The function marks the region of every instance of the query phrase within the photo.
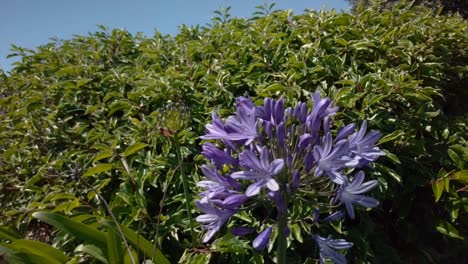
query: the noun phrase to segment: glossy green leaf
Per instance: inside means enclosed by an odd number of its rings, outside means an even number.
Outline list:
[[[37,219],[45,222],[59,229],[76,237],[80,240],[90,244],[93,244],[99,247],[105,247],[107,242],[105,233],[97,229],[83,223],[75,221],[58,214],[43,211],[45,212],[36,212],[31,215]]]
[[[113,152],[109,150],[105,151],[103,151],[97,154],[93,161],[94,162],[96,162],[103,159],[108,158],[113,156]]]
[[[437,179],[439,180],[435,180],[432,184],[432,187],[435,198],[435,201],[438,202],[444,190],[444,183],[443,179]]]
[[[149,145],[141,142],[138,142],[128,147],[124,152],[124,157],[127,157],[148,146]]]
[[[134,264],[138,263],[138,254],[135,250],[131,249],[131,251],[130,251],[132,255],[131,256],[127,249],[124,252],[123,263],[126,264]]]
[[[91,176],[97,174],[111,170],[113,167],[113,165],[111,164],[98,164],[100,165],[96,165],[96,166],[89,169],[83,174],[83,177]]]
[[[3,246],[7,247],[15,251],[23,252],[41,257],[47,259],[48,263],[63,263],[68,261],[69,259],[63,252],[47,244],[32,240],[18,239],[9,244],[3,244]]]
[[[462,171],[455,172],[453,175],[453,180],[459,181],[461,182],[468,183],[468,170],[460,170]]]
[[[447,222],[443,221],[442,221],[437,224],[436,229],[439,232],[450,237],[456,238],[459,239],[464,239],[459,233],[458,231],[454,226]]]
[[[163,255],[160,249],[154,247],[152,243],[151,243],[143,237],[132,230],[124,226],[121,226],[123,232],[125,236],[131,245],[132,245],[137,249],[143,252],[143,253],[146,258],[153,259],[155,263],[168,264],[170,263],[167,258]]]
[[[87,254],[93,257],[98,260],[102,263],[106,264],[110,264],[106,258],[103,252],[100,248],[93,245],[91,245],[81,244],[75,248],[75,252],[82,252]]]
[[[20,234],[17,233],[10,229],[2,227],[0,227],[0,241],[5,239],[11,241],[15,241],[13,240],[19,239],[21,238]]]
[[[40,264],[49,263],[53,264],[58,262],[55,262],[49,258],[36,255],[31,253],[25,252],[16,251],[7,247],[9,245],[7,244],[4,245],[0,243],[0,255],[2,258],[7,260],[7,263],[20,264]],[[51,261],[53,262],[48,262]]]
[[[154,247],[152,243],[147,240],[142,236],[138,234],[134,231],[127,227],[120,224],[121,229],[129,243],[136,249],[142,252],[145,258],[152,259],[157,263],[168,264],[170,263],[166,257],[162,253],[159,249]],[[114,224],[113,222],[107,220],[102,222],[103,224],[113,229]]]
[[[448,149],[447,152],[452,161],[456,164],[457,168],[462,169],[463,169],[463,162],[459,155],[453,150],[452,149]]]
[[[395,131],[391,133],[382,137],[378,143],[379,145],[388,142],[393,141],[404,135],[405,134],[401,131]]]
[[[303,238],[302,238],[300,226],[297,224],[293,224],[291,227],[292,234],[296,240],[300,242],[301,243],[303,243]]]
[[[122,245],[122,240],[116,232],[111,228],[107,228],[107,259],[110,263],[114,264],[118,264],[122,263],[123,258],[123,254],[122,254],[125,250]]]

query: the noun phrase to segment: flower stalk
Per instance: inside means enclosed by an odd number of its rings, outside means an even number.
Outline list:
[[[183,157],[182,157],[180,144],[178,140],[177,135],[173,136],[172,138],[175,144],[176,154],[178,161],[179,165],[180,175],[182,179],[183,188],[184,192],[185,202],[186,207],[187,215],[189,221],[191,237],[191,243],[192,247],[193,247],[196,240],[196,236],[195,236],[193,219],[191,211],[191,207],[192,201],[193,200],[188,188],[188,182],[185,173],[183,165]]]
[[[289,231],[287,224],[288,217],[287,210],[286,212],[278,214],[277,222],[278,234],[276,239],[277,241],[277,263],[280,264],[286,264],[287,243],[287,239]],[[281,189],[281,194],[286,204],[288,204],[287,194],[285,192],[284,187],[282,191]]]

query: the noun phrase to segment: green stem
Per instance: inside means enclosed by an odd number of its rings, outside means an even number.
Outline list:
[[[96,193],[96,194],[101,201],[103,203],[112,219],[115,224],[116,228],[118,231],[123,241],[131,260],[132,264],[137,264],[136,260],[135,260],[129,245],[125,236],[122,229],[121,229],[120,225],[112,211],[112,210],[107,202],[101,194],[90,184],[82,178],[81,177],[82,182],[90,188],[91,188],[94,193]]]
[[[277,242],[277,264],[286,264],[287,239],[285,232],[287,228],[287,212],[282,213],[284,214],[279,214],[278,217],[277,225],[278,229]],[[287,195],[284,190],[282,192],[283,200],[284,198],[287,205]]]
[[[192,198],[189,192],[188,187],[188,182],[184,171],[183,164],[183,160],[180,149],[180,145],[177,138],[177,135],[174,135],[173,139],[174,139],[176,150],[176,154],[178,159],[180,172],[182,179],[183,186],[185,199],[186,201],[186,206],[187,214],[190,224],[191,239],[191,243],[192,247],[193,247],[196,240],[194,229],[193,220],[191,212],[191,208]]]

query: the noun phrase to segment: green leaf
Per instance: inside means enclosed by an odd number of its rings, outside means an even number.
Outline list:
[[[30,253],[17,251],[13,250],[7,247],[11,244],[1,244],[0,242],[0,256],[8,261],[5,263],[18,264],[40,264],[49,263],[50,259]]]
[[[162,264],[170,264],[169,260],[165,257],[159,249],[154,247],[152,243],[151,243],[142,236],[138,234],[134,231],[123,225],[119,225],[122,231],[128,242],[138,250],[142,252],[147,259],[152,259],[155,263]],[[104,225],[113,228],[116,224],[108,220],[105,220],[101,222]],[[154,260],[152,258],[154,254]]]
[[[381,150],[385,153],[385,157],[389,158],[391,160],[395,163],[397,164],[401,164],[401,162],[397,156],[390,152],[386,150]]]
[[[72,201],[70,201],[64,202],[55,207],[52,211],[53,212],[63,212],[68,213],[72,211],[74,209],[80,206],[81,206],[80,201],[78,198],[76,198]]]
[[[468,170],[463,170],[456,172],[453,176],[453,180],[462,181],[460,182],[468,183]]]
[[[404,132],[397,130],[387,135],[380,139],[380,140],[377,145],[378,145],[391,141],[395,140],[405,134],[404,133]]]
[[[394,170],[387,167],[383,165],[379,164],[375,164],[375,167],[379,170],[395,179],[398,183],[401,183],[401,176],[394,171]]]
[[[9,244],[2,244],[5,246],[15,251],[24,252],[39,256],[49,261],[46,263],[66,263],[69,259],[63,252],[47,244],[32,240],[18,239]]]
[[[121,238],[118,235],[113,229],[113,228],[108,227],[107,230],[107,258],[111,264],[118,264],[122,263],[123,256],[122,254],[124,251]]]
[[[134,144],[133,145],[128,147],[124,152],[124,157],[127,157],[135,153],[139,150],[144,148],[149,145],[141,142],[138,142]]]
[[[230,233],[227,233],[227,234],[220,238],[216,240],[212,243],[212,247],[216,252],[227,253],[247,254],[248,253],[248,249],[252,249],[249,245],[245,240],[241,240],[234,236]]]
[[[111,170],[113,166],[112,164],[100,164],[87,170],[83,175],[83,177],[91,176],[97,174]]]
[[[70,234],[87,243],[96,245],[99,247],[106,247],[107,242],[105,233],[97,229],[83,223],[72,220],[58,214],[43,211],[41,212],[36,212],[32,214],[32,217],[47,223],[65,232]]]
[[[445,235],[455,238],[463,240],[464,238],[460,235],[458,231],[454,226],[449,223],[445,221],[441,221],[437,224],[436,229],[437,231]]]
[[[132,249],[130,251],[132,255],[131,256],[127,249],[126,251],[125,249],[125,254],[123,259],[123,263],[126,264],[134,264],[134,261],[138,262],[138,255],[136,251]]]
[[[435,198],[435,202],[438,202],[443,192],[444,188],[444,181],[441,179],[437,179],[432,183],[432,187]]]
[[[111,157],[113,156],[113,152],[109,150],[105,151],[103,151],[97,154],[93,161],[93,162],[97,162],[98,161],[106,158]]]
[[[291,226],[291,230],[293,235],[295,239],[301,243],[303,243],[303,239],[301,235],[301,231],[300,226],[296,223]]]
[[[451,159],[459,169],[463,169],[463,162],[459,156],[454,150],[450,149],[448,149],[447,153]]]
[[[105,257],[101,249],[93,245],[86,245],[80,244],[82,245],[77,246],[74,251],[77,252],[82,252],[87,254],[95,258],[103,263],[108,264],[110,264],[109,263]]]
[[[201,264],[209,264],[210,262],[211,257],[211,253],[207,252],[209,253],[201,252],[203,253],[192,252],[189,250],[185,250],[184,253],[181,258],[180,258],[178,263],[182,263]],[[256,262],[254,263],[258,263],[260,262]]]
[[[17,239],[20,239],[21,237],[20,235],[7,228],[1,227],[0,228],[0,240],[4,240],[4,239],[8,240],[13,241]]]

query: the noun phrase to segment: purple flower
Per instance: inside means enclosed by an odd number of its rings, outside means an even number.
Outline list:
[[[244,227],[234,227],[231,231],[232,234],[236,236],[245,236],[249,234],[254,232],[255,230],[254,228]]]
[[[312,111],[307,117],[306,121],[311,131],[312,136],[316,139],[318,135],[318,131],[319,131],[322,125],[322,119],[324,123],[328,125],[324,127],[326,133],[329,129],[329,117],[335,114],[339,108],[331,106],[331,101],[328,97],[322,99],[319,92],[315,92],[312,97],[313,99],[313,106]]]
[[[307,104],[302,102],[299,102],[296,106],[293,111],[293,117],[297,118],[297,120],[303,124],[306,122],[307,116],[307,110],[308,112]]]
[[[225,164],[239,165],[238,164],[238,160],[237,160],[230,155],[227,151],[223,151],[219,149],[214,145],[212,143],[206,142],[202,147],[203,151],[200,153],[208,159],[212,161],[216,166],[220,167]]]
[[[196,221],[202,224],[204,229],[208,231],[204,236],[203,243],[208,242],[213,236],[231,216],[235,214],[238,210],[228,209],[221,209],[216,207],[210,203],[202,203],[196,200],[196,205],[201,211],[206,214],[201,215],[196,218]]]
[[[236,209],[246,201],[250,198],[249,197],[243,194],[232,193],[225,198],[218,204],[217,205],[222,208],[229,209]]]
[[[333,141],[331,136],[329,133],[324,136],[322,146],[316,145],[313,152],[314,158],[317,163],[314,173],[316,177],[320,176],[324,173],[328,175],[332,181],[338,184],[344,184],[344,177],[338,172],[345,167],[352,167],[358,165],[358,160],[353,159],[346,155],[348,154],[349,150],[349,145],[346,140],[342,140],[338,142],[333,146]]]
[[[353,123],[341,128],[338,132],[336,137],[335,137],[334,141],[337,142],[348,137],[350,134],[354,132],[356,125]]]
[[[225,127],[222,121],[217,114],[213,111],[212,114],[212,124],[207,124],[206,126],[207,134],[203,136],[199,137],[202,139],[223,139],[228,137],[228,133],[226,132]]]
[[[237,98],[236,99],[236,108],[242,108],[251,109],[255,108],[255,106],[250,97],[248,98],[241,96]]]
[[[255,108],[239,107],[236,112],[236,115],[228,117],[225,125],[221,120],[216,114],[217,113],[212,112],[212,117],[213,123],[206,125],[207,134],[199,138],[204,139],[217,139],[222,140],[243,141],[247,144],[251,143],[258,135],[258,127],[255,114]]]
[[[367,135],[365,135],[367,127],[367,123],[365,120],[362,124],[360,129],[349,138],[350,151],[355,154],[361,158],[359,165],[362,166],[368,165],[369,163],[374,161],[380,156],[385,154],[377,148],[379,147],[375,147],[375,143],[379,140],[381,135],[380,132],[374,130],[370,131]]]
[[[264,101],[264,105],[256,108],[256,112],[257,116],[266,121],[270,122],[274,125],[278,125],[283,122],[284,118],[284,100],[285,99],[281,98],[277,101],[274,100],[267,97]]]
[[[298,146],[300,149],[304,149],[310,146],[312,142],[312,136],[310,134],[306,133],[305,133],[300,136]]]
[[[300,181],[300,174],[298,170],[296,170],[292,172],[292,177],[291,186],[290,184],[292,193],[293,192],[297,192],[299,187]]]
[[[344,211],[340,210],[331,214],[322,220],[324,222],[331,222],[341,220],[344,216],[345,215]]]
[[[345,182],[340,188],[337,193],[337,199],[344,203],[348,214],[353,220],[355,216],[354,211],[353,204],[358,204],[365,207],[370,208],[376,207],[378,205],[378,201],[373,198],[364,196],[359,194],[364,193],[374,188],[378,184],[377,180],[373,180],[363,183],[365,176],[363,171],[359,171],[355,176],[350,185],[347,180]]]
[[[355,123],[338,129],[336,136],[332,137],[332,116],[339,110],[328,97],[322,98],[318,91],[312,95],[312,108],[308,107],[308,102],[300,102],[294,107],[285,107],[284,99],[275,100],[270,98],[265,98],[262,106],[255,106],[251,98],[241,97],[236,98],[236,111],[223,122],[216,113],[212,113],[212,123],[206,126],[206,134],[201,139],[218,140],[217,144],[204,143],[202,154],[210,161],[210,165],[205,165],[200,169],[207,178],[196,185],[205,189],[200,193],[201,199],[196,204],[204,213],[196,218],[207,231],[203,242],[209,241],[212,237],[230,217],[239,211],[242,205],[249,201],[249,206],[243,206],[242,210],[273,204],[278,212],[277,217],[284,217],[288,220],[278,222],[278,230],[288,236],[290,231],[286,223],[295,222],[289,217],[297,217],[288,214],[289,206],[297,206],[293,199],[307,199],[309,203],[317,205],[312,214],[312,218],[317,227],[324,223],[339,220],[347,213],[350,217],[355,218],[353,204],[369,207],[377,207],[378,201],[362,194],[377,186],[377,180],[364,182],[364,172],[358,172],[351,181],[346,174],[352,169],[364,166],[368,166],[383,154],[375,145],[380,137],[380,132],[372,131],[366,134],[367,122],[363,123],[357,132]],[[322,264],[328,259],[336,263],[346,263],[346,259],[338,250],[351,248],[352,244],[342,239],[336,239],[313,236],[320,250],[320,260]],[[268,227],[253,240],[253,247],[258,250],[262,250],[268,245],[272,232],[272,227]],[[339,210],[321,220],[320,213],[326,210],[321,207],[330,201],[323,199],[331,199],[332,205],[336,203],[343,204],[346,209]],[[254,229],[249,227],[237,227],[231,230],[232,234],[238,236],[248,235]],[[272,203],[265,203],[264,196],[256,197],[264,188]],[[262,215],[261,210],[252,212],[250,216],[270,217],[270,213]],[[262,223],[270,223],[272,219],[262,219]],[[312,191],[320,195],[310,195]],[[327,177],[314,179],[323,175]]]
[[[286,135],[285,126],[283,122],[276,127],[276,135],[279,146],[284,149],[285,147],[286,149],[285,138],[285,133]]]
[[[269,156],[269,152],[267,147],[261,147],[259,153],[260,151],[260,159],[255,154],[248,150],[244,150],[243,152],[239,154],[240,165],[245,168],[245,170],[232,173],[231,177],[235,179],[254,180],[256,181],[248,187],[246,191],[246,195],[250,197],[255,195],[259,193],[261,189],[265,186],[271,191],[275,191],[279,190],[279,186],[277,182],[273,177],[275,175],[279,173],[283,169],[284,163],[284,159],[276,159],[270,162]]]
[[[208,179],[209,180],[200,181],[197,185],[200,187],[208,188],[217,187],[221,187],[226,189],[230,189],[239,190],[241,186],[238,182],[231,178],[229,175],[225,176],[220,175],[217,169],[214,167],[206,165],[203,165],[201,168],[203,175],[205,175]]]
[[[331,260],[337,264],[345,264],[346,260],[343,254],[340,253],[336,250],[342,250],[351,248],[353,245],[353,243],[348,242],[343,239],[333,239],[329,235],[326,239],[317,235],[314,238],[319,248],[320,258],[320,263],[322,264],[326,263],[327,258]]]
[[[268,243],[271,236],[272,231],[272,227],[269,227],[263,231],[255,238],[253,242],[253,246],[256,250],[261,251],[266,247]]]
[[[236,112],[236,116],[231,116],[227,118],[225,126],[228,131],[230,131],[227,139],[234,140],[246,140],[245,145],[249,144],[255,139],[259,136],[258,131],[258,124],[257,119],[255,113],[255,108],[239,107]]]

